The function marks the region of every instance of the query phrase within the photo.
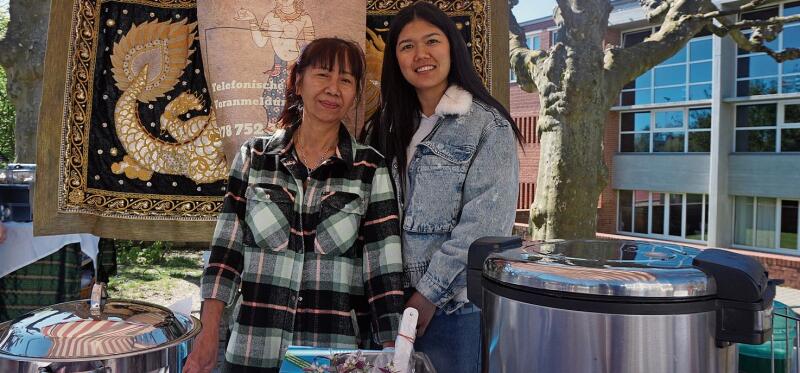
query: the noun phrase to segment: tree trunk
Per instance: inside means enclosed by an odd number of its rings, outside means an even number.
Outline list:
[[[603,40],[611,7],[606,0],[583,2],[573,0],[568,6],[561,6],[559,15],[564,21],[558,33],[562,42],[555,45],[547,58],[540,60],[534,77],[542,105],[538,125],[541,150],[534,203],[531,208],[530,228],[532,239],[561,239],[594,238],[596,231],[596,218],[598,198],[606,184],[607,171],[603,161],[602,142],[606,118],[611,102],[605,81]]]
[[[738,3],[739,7],[720,10],[711,0],[680,1],[640,0],[649,22],[659,24],[658,30],[640,43],[629,47],[603,46],[612,5],[609,0],[558,0],[554,20],[560,27],[557,32],[561,41],[547,51],[531,51],[524,47],[524,34],[512,14],[509,42],[511,63],[517,73],[517,83],[526,91],[538,91],[541,105],[538,130],[541,146],[541,151],[534,203],[531,207],[530,232],[533,239],[569,239],[594,237],[596,230],[596,209],[599,196],[606,184],[607,170],[603,163],[602,142],[607,113],[624,85],[673,55],[686,45],[704,27],[720,37],[730,35],[740,48],[753,52],[763,52],[779,62],[800,57],[800,48],[790,48],[778,52],[764,46],[764,42],[772,40],[785,24],[800,21],[800,16],[774,17],[764,20],[743,20],[736,22],[730,19],[745,10],[751,10],[766,3],[760,0]],[[743,33],[743,28],[754,31],[748,36]],[[508,0],[511,8],[520,0]]]
[[[42,92],[42,82],[50,6],[50,0],[10,0],[10,21],[7,33],[4,39],[0,41],[0,64],[6,69],[8,79],[7,84],[9,96],[15,106],[16,111],[15,132],[15,148],[16,162],[23,163],[36,163],[36,131]]]
[[[592,97],[571,97],[569,107],[576,108],[563,115],[554,116],[542,113],[539,120],[541,150],[534,203],[531,207],[531,235],[533,239],[555,239],[593,238],[596,231],[596,218],[598,198],[606,184],[606,169],[603,162],[602,143],[596,139],[603,139],[603,128],[609,107],[600,103],[592,102]]]

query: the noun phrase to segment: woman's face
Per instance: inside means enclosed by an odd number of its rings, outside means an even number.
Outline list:
[[[443,93],[447,86],[447,80],[451,65],[449,41],[441,29],[426,21],[419,19],[414,19],[401,30],[396,47],[396,56],[402,75],[419,92],[430,90],[441,90]]]
[[[340,73],[338,63],[329,70],[319,67],[309,67],[302,74],[297,85],[297,94],[301,96],[303,103],[303,120],[311,120],[329,124],[339,124],[352,107],[356,96],[357,84],[355,77],[347,71]]]

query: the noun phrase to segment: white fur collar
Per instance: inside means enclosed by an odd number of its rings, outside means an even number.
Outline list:
[[[450,85],[440,100],[435,110],[435,114],[440,115],[464,115],[468,113],[472,104],[472,95],[467,91],[456,85]]]

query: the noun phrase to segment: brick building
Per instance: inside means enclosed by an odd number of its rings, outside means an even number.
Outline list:
[[[800,201],[800,61],[777,63],[762,53],[748,53],[738,49],[730,39],[701,34],[693,38],[682,51],[628,84],[620,94],[618,104],[610,110],[605,124],[604,155],[611,179],[601,196],[597,216],[599,233],[668,241],[705,247],[721,247],[739,250],[756,257],[768,266],[773,277],[784,278],[793,287],[800,288],[800,253],[798,208]],[[510,73],[510,110],[526,137],[525,146],[520,150],[521,176],[518,209],[522,217],[532,201],[539,158],[539,148],[535,128],[539,107],[537,95],[522,91]],[[637,0],[612,0],[614,8],[609,20],[608,43],[630,46],[642,41],[656,29],[649,25]],[[548,48],[555,40],[557,27],[550,17],[521,22],[529,48]],[[800,14],[800,2],[785,1],[739,15],[743,18],[762,19],[774,16]],[[800,47],[800,23],[786,26],[780,37],[771,43],[773,48]]]

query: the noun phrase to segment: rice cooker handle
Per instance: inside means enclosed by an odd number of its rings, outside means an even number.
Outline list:
[[[103,311],[107,298],[106,284],[102,282],[98,282],[94,284],[92,289],[90,301],[90,315],[94,318],[98,319],[102,317]]]
[[[519,247],[522,245],[522,239],[517,236],[486,236],[478,239],[471,244],[468,252],[467,275],[467,296],[468,300],[482,308],[482,274],[484,263],[490,254]]]
[[[773,301],[775,296],[777,281],[770,279],[766,270],[756,259],[740,254],[718,249],[705,249],[693,259],[693,266],[698,268],[714,279],[716,286],[716,301],[717,305],[716,316],[716,339],[719,345],[726,345],[731,343],[760,344],[770,340],[773,331],[772,320]]]

